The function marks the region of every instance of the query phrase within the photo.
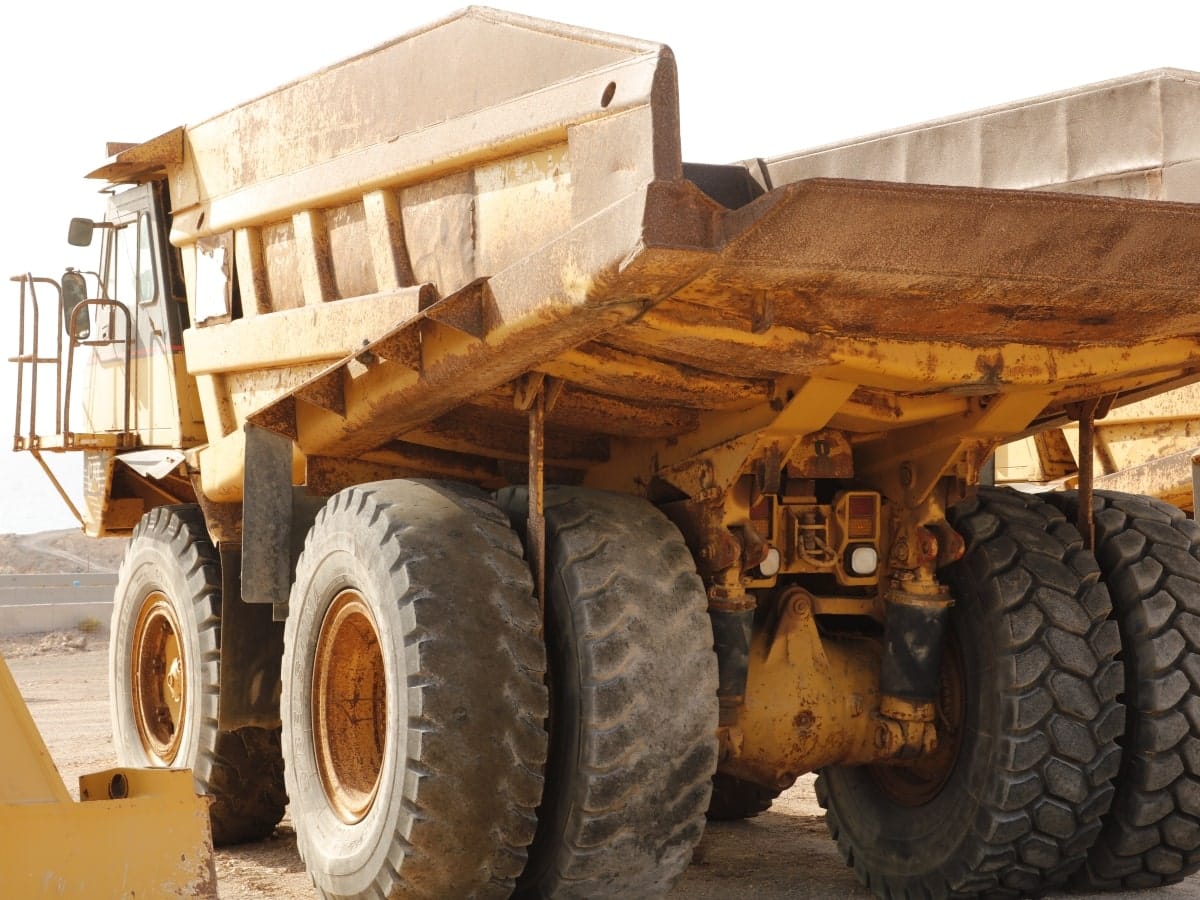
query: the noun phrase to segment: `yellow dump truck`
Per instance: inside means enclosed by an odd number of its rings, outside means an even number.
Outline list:
[[[113,728],[123,763],[194,767],[219,842],[268,834],[288,804],[308,873],[325,896],[656,897],[670,890],[710,817],[750,817],[802,773],[814,771],[831,833],[860,878],[883,897],[1029,893],[1070,882],[1107,887],[1169,884],[1200,867],[1200,529],[1158,500],[1095,493],[1085,470],[1078,493],[1037,497],[980,484],[997,445],[1072,420],[1087,440],[1103,408],[1200,378],[1200,206],[1025,190],[898,183],[888,171],[830,178],[783,160],[699,166],[681,161],[675,64],[668,47],[474,8],[191,126],[113,152],[93,176],[115,186],[105,221],[76,220],[71,239],[102,246],[98,272],[21,281],[23,398],[15,446],[28,452],[82,451],[88,533],[133,535],[116,592],[111,643]],[[33,373],[43,401],[55,390],[55,429],[34,427]],[[1004,131],[980,130],[980,159],[1008,145]],[[920,182],[922,143],[907,153]]]

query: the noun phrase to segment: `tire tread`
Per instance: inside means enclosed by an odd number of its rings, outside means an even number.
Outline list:
[[[195,618],[200,674],[200,724],[195,759],[189,761],[198,791],[211,797],[210,814],[214,844],[220,846],[258,840],[270,834],[283,816],[287,803],[284,781],[279,729],[251,727],[220,731],[217,718],[220,678],[221,614],[221,561],[209,538],[203,514],[196,504],[155,507],[145,514],[136,527],[118,575],[117,598],[123,598],[133,572],[141,565],[148,547],[156,548],[178,565],[188,596],[174,599],[190,605]],[[114,694],[114,741],[119,761],[126,765],[145,765],[148,761],[138,748],[138,735],[121,735]],[[110,654],[126,651],[119,644],[119,629],[114,628]],[[119,603],[114,607],[114,623],[120,614]]]
[[[1097,557],[1112,594],[1115,629],[1124,649],[1126,717],[1123,760],[1116,783],[1116,797],[1085,863],[1074,878],[1076,886],[1095,890],[1146,889],[1175,883],[1200,869],[1200,811],[1188,798],[1200,791],[1200,719],[1185,712],[1200,702],[1200,670],[1187,667],[1186,660],[1200,654],[1200,636],[1193,624],[1200,613],[1200,528],[1176,508],[1154,498],[1096,490],[1093,503]],[[1073,519],[1078,513],[1079,497],[1075,491],[1044,495]]]
[[[540,618],[520,544],[504,515],[484,492],[467,485],[413,479],[364,484],[335,494],[317,517],[298,565],[292,605],[303,604],[303,587],[339,535],[351,534],[391,588],[382,602],[392,602],[404,652],[402,680],[409,712],[404,736],[407,760],[396,776],[396,826],[382,838],[386,846],[367,897],[507,897],[512,892],[534,834],[546,753],[544,722],[548,709]],[[342,896],[338,877],[323,870],[328,849],[297,820],[298,847],[318,890],[326,896]],[[305,652],[291,629],[285,632],[285,669],[303,659]],[[294,691],[285,686],[285,713],[295,705]],[[292,767],[288,766],[289,788],[301,790]],[[295,753],[293,738],[284,743]]]
[[[1112,802],[1116,744],[1124,718],[1116,697],[1120,681],[1116,631],[1107,619],[1109,604],[1095,564],[1078,534],[1058,510],[1035,497],[1007,490],[985,488],[950,512],[949,520],[967,542],[964,558],[944,573],[949,583],[977,585],[985,631],[996,638],[998,680],[992,686],[1000,697],[1001,729],[986,780],[967,801],[976,804],[973,820],[955,845],[917,874],[891,872],[870,844],[861,844],[856,829],[865,813],[839,800],[840,770],[820,772],[816,787],[830,833],[847,863],[878,896],[909,900],[976,895],[1017,896],[1040,892],[1063,883],[1080,864],[1101,827],[1101,816]]]
[[[546,578],[559,577],[561,594],[570,599],[577,652],[581,737],[577,762],[567,782],[553,789],[566,792],[566,816],[557,835],[540,833],[517,896],[576,898],[664,896],[684,870],[702,833],[716,761],[716,664],[703,587],[678,530],[657,509],[638,497],[551,486],[544,497],[548,536]],[[501,495],[514,520],[523,518],[527,501],[523,490]]]

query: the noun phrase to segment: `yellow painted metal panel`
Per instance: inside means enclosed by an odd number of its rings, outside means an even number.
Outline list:
[[[80,778],[80,803],[71,800],[5,662],[0,658],[0,853],[0,887],[7,898],[52,897],[77,898],[120,897],[216,897],[216,887],[207,799],[195,794],[191,771],[116,769]]]
[[[59,804],[69,802],[70,798],[45,745],[25,705],[6,663],[0,659],[0,731],[4,736],[0,743],[0,804],[7,806],[43,803]]]

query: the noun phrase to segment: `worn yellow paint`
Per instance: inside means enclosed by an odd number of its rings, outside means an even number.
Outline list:
[[[29,713],[5,662],[0,658],[0,791],[0,881],[6,896],[82,898],[110,897],[216,897],[216,887],[207,799],[195,794],[191,771],[116,769],[80,778],[80,802],[73,802]]]
[[[776,628],[757,632],[751,645],[749,675],[732,742],[733,756],[720,764],[721,771],[765,785],[787,788],[797,775],[829,765],[861,764],[886,759],[894,749],[879,732],[888,725],[878,717],[881,699],[878,676],[881,647],[877,640],[862,638],[822,638],[813,615],[813,598],[802,591],[792,592]]]

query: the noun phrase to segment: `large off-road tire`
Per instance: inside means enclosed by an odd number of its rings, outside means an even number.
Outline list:
[[[951,522],[967,541],[966,557],[941,573],[954,595],[939,706],[939,754],[914,766],[873,766],[825,769],[817,779],[818,798],[827,811],[827,824],[847,863],[878,896],[892,898],[939,898],[978,894],[1029,895],[1064,882],[1085,858],[1113,796],[1112,782],[1121,760],[1116,741],[1123,727],[1123,709],[1116,701],[1122,682],[1118,636],[1093,555],[1084,550],[1078,532],[1055,508],[1029,495],[985,488],[950,513]]]
[[[300,853],[318,890],[327,897],[508,897],[524,864],[541,796],[548,706],[538,604],[517,536],[491,498],[471,487],[430,481],[399,480],[360,485],[335,494],[317,517],[299,561],[285,629],[283,711],[287,785]]]
[[[1099,490],[1094,494],[1095,552],[1110,593],[1121,638],[1125,677],[1126,725],[1122,743],[1123,757],[1113,805],[1104,818],[1101,833],[1075,879],[1079,885],[1095,889],[1148,888],[1173,883],[1200,869],[1200,526],[1174,507],[1155,499]],[[1044,495],[1074,518],[1078,512],[1078,495],[1070,493]]]
[[[146,514],[136,528],[120,570],[114,598],[109,655],[110,704],[116,753],[120,765],[134,767],[192,767],[198,792],[212,796],[210,812],[214,842],[220,845],[259,839],[271,833],[283,815],[286,804],[279,730],[253,727],[222,731],[218,728],[217,707],[220,681],[221,579],[219,557],[208,538],[202,514],[196,505],[157,507]]]
[[[762,786],[724,773],[717,773],[713,778],[712,793],[706,815],[710,821],[737,821],[755,817],[768,810],[781,791]]]
[[[717,672],[705,592],[689,552],[676,527],[648,502],[631,496],[552,486],[544,499],[547,539],[546,637],[549,653],[551,694],[551,738],[545,798],[538,811],[538,827],[528,866],[518,884],[518,896],[529,898],[651,898],[665,895],[685,868],[702,833],[717,756]],[[503,491],[501,501],[523,528],[527,505],[525,489]]]

